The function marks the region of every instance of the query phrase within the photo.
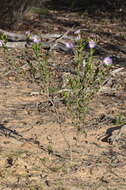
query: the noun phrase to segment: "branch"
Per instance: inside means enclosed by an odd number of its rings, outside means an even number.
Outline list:
[[[27,36],[22,34],[18,34],[10,32],[8,32],[2,29],[0,29],[0,34],[2,35],[6,35],[8,42],[9,40],[14,41],[26,41],[27,40]]]
[[[74,40],[75,40],[75,37],[73,36],[68,36],[69,31],[64,34],[42,34],[37,38],[41,39],[42,48],[49,48],[51,50],[59,50],[64,51],[68,53],[71,53],[70,49],[66,47],[65,42],[64,43],[63,39]],[[8,32],[2,29],[0,29],[0,34],[2,35],[6,35],[7,40],[6,47],[11,48],[21,48],[32,47],[32,46],[34,42],[34,35],[30,35],[29,37],[25,34],[18,34],[10,32]],[[50,41],[46,42],[43,42],[42,39],[47,39]]]

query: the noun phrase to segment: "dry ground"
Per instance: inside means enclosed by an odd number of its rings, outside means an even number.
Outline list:
[[[126,47],[124,49],[126,39],[126,24],[122,18],[117,17],[110,18],[110,15],[101,14],[99,17],[95,16],[93,17],[86,14],[79,14],[78,12],[56,11],[49,11],[48,15],[43,15],[39,16],[27,13],[24,20],[13,26],[13,31],[17,31],[23,32],[27,30],[31,30],[35,33],[60,33],[65,32],[72,27],[85,29],[85,36],[97,35],[99,41],[107,50],[109,55],[114,55],[114,63],[113,70],[124,66],[124,69],[114,75],[103,92],[97,95],[91,103],[89,111],[86,118],[86,123],[82,131],[78,132],[65,113],[65,108],[62,106],[58,108],[58,112],[61,118],[61,124],[58,123],[57,116],[49,106],[43,103],[47,100],[45,96],[40,93],[40,86],[25,76],[20,74],[17,68],[13,71],[14,64],[10,65],[14,60],[17,64],[22,65],[23,59],[21,50],[9,50],[9,60],[1,48],[0,53],[0,143],[0,190],[90,190],[115,190],[126,190],[126,179],[125,175],[126,171],[126,132],[123,133],[118,140],[111,143],[105,134],[107,129],[114,127],[116,129],[126,122]],[[66,55],[61,52],[52,52],[49,62],[62,65],[69,63],[72,59],[71,55]],[[117,46],[124,48],[119,50]]]

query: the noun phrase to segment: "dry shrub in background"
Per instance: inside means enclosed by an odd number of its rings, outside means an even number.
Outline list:
[[[12,24],[19,19],[21,19],[25,11],[32,7],[33,6],[37,7],[38,6],[42,6],[46,0],[3,0],[5,1],[1,0],[0,1],[0,28],[3,28]]]

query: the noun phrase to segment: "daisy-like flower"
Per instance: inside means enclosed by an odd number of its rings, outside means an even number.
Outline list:
[[[93,40],[90,40],[88,44],[90,46],[88,47],[92,49],[93,48],[95,48],[96,44]]]
[[[111,65],[112,63],[112,58],[108,57],[105,57],[103,61],[104,64],[107,65]]]
[[[71,42],[67,42],[66,45],[67,48],[72,49],[74,48],[74,44]]]
[[[33,38],[34,43],[40,43],[41,42],[40,38],[36,35],[34,35]]]

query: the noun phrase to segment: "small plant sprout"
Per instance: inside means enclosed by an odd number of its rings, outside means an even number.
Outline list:
[[[41,47],[41,42],[40,44],[41,40],[37,35],[34,35],[33,38],[34,45],[33,43],[32,48],[37,58],[39,55]]]
[[[103,61],[104,64],[107,65],[111,65],[112,63],[112,58],[108,57],[105,57]]]
[[[41,38],[40,40],[39,36],[35,35],[32,37],[33,43],[32,47],[34,60],[36,60],[37,64],[34,64],[34,61],[29,61],[28,63],[31,69],[30,71],[31,75],[36,81],[35,77],[36,79],[36,73],[39,73],[39,79],[41,82],[40,84],[42,89],[45,94],[46,92],[46,95],[49,95],[49,78],[50,74],[48,68],[49,68],[48,65],[48,52],[49,54],[48,50],[45,55],[42,55],[41,50]]]

